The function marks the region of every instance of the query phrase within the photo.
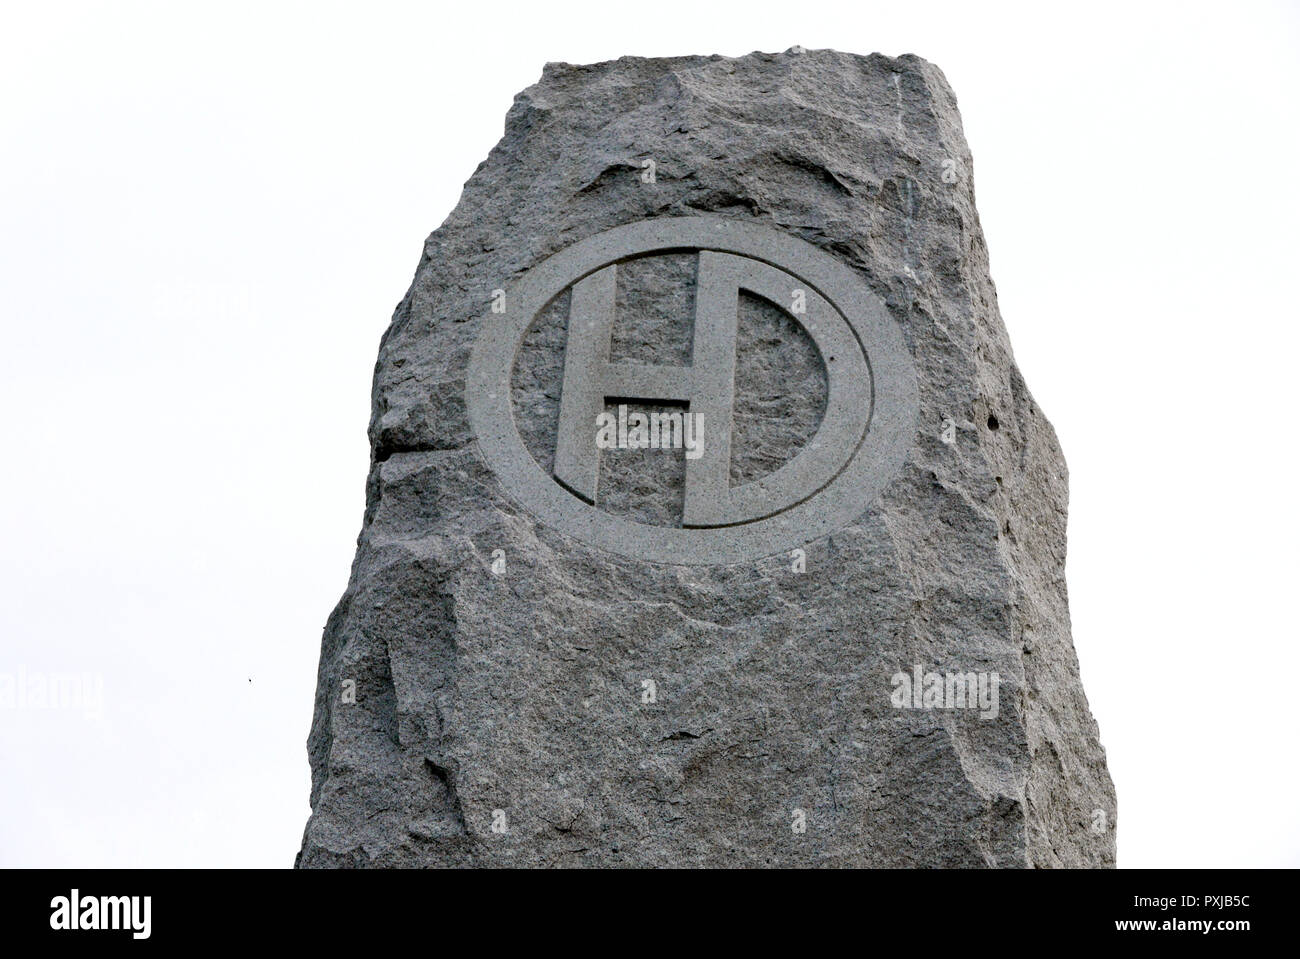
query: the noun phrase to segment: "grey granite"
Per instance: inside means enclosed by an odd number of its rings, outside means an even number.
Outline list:
[[[371,424],[372,459],[358,549],[344,597],[328,619],[309,745],[312,808],[298,866],[1113,866],[1115,798],[1100,740],[1079,680],[1064,583],[1067,471],[1056,436],[1019,375],[998,313],[955,97],[934,65],[912,58],[808,50],[740,57],[629,58],[588,66],[548,64],[539,83],[518,95],[502,139],[466,185],[458,206],[427,241],[414,279],[379,347]],[[528,507],[491,465],[471,426],[467,370],[476,344],[509,319],[511,292],[548,258],[610,229],[670,216],[751,223],[807,244],[849,270],[901,335],[915,380],[916,414],[882,489],[843,525],[785,549],[731,563],[647,563],[561,532]],[[730,483],[761,481],[811,445],[827,412],[826,360],[797,320],[765,299],[742,294],[737,333]],[[677,252],[619,263],[611,360],[677,366],[689,363],[695,256]],[[518,436],[541,470],[552,470],[570,299],[567,292],[531,318],[510,372],[509,405]],[[662,450],[605,451],[595,508],[646,528],[681,530],[686,465],[681,454]],[[998,680],[995,710],[899,696],[899,679],[917,670]],[[505,290],[506,313],[492,313],[493,290]]]

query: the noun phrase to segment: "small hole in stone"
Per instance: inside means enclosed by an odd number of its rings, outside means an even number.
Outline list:
[[[995,415],[990,415],[987,420],[987,425],[990,430],[996,431],[999,427],[999,423]]]

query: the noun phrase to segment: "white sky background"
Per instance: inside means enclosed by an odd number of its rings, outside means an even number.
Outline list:
[[[6,4],[0,22],[0,673],[89,672],[103,677],[103,714],[0,708],[0,865],[291,865],[309,809],[306,748],[321,628],[345,585],[362,516],[370,381],[379,338],[412,276],[424,239],[452,209],[463,184],[499,137],[514,94],[537,80],[545,61],[821,47],[924,56],[943,68],[960,101],[1002,314],[1026,380],[1060,434],[1072,473],[1069,575],[1076,648],[1118,791],[1121,866],[1300,866],[1296,477],[1297,231],[1300,226],[1300,5],[1080,4],[1074,11],[971,3],[656,3],[355,5]]]

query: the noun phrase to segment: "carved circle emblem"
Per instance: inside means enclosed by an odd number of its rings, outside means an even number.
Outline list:
[[[672,564],[726,564],[748,561],[808,543],[849,524],[866,511],[904,462],[915,429],[919,402],[914,367],[903,337],[884,305],[847,266],[803,240],[757,224],[708,217],[658,218],[613,229],[571,245],[525,273],[506,295],[506,313],[486,315],[469,363],[466,398],[470,422],[481,452],[510,495],[542,521],[579,541],[639,560]],[[736,487],[728,479],[734,387],[737,297],[742,290],[775,304],[795,320],[815,343],[827,375],[826,410],[811,441],[774,473]],[[594,419],[612,398],[679,403],[718,425],[696,459],[687,461],[682,528],[647,525],[600,510],[595,496],[600,454],[595,442]],[[609,332],[614,320],[614,282],[619,263],[659,251],[698,253],[691,363],[678,368],[610,361]],[[529,452],[515,424],[511,403],[511,376],[523,338],[542,309],[567,289],[571,294],[554,470],[548,475]],[[801,313],[790,312],[790,295],[796,289],[803,294]]]

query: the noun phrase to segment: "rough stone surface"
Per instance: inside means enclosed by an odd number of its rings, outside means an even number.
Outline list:
[[[1113,866],[1115,797],[1072,647],[1064,573],[1068,474],[1054,433],[1017,370],[995,300],[955,98],[938,69],[920,59],[794,50],[776,55],[632,59],[587,66],[551,64],[510,110],[503,139],[466,185],[460,204],[427,242],[414,281],[382,340],[375,376],[367,505],[350,583],[325,628],[309,750],[314,785],[299,866]],[[570,540],[516,505],[476,449],[465,406],[466,366],[496,290],[577,240],[650,217],[706,215],[756,222],[807,241],[851,268],[888,307],[914,359],[921,411],[905,465],[855,522],[806,546],[806,572],[794,572],[789,554],[722,566],[667,566],[638,562]],[[732,484],[774,471],[812,437],[825,404],[825,374],[815,347],[781,311],[758,299],[741,301]],[[620,268],[614,355],[648,363],[689,362],[691,258],[670,254]],[[568,303],[561,296],[539,318],[520,351],[511,385],[515,423],[543,467],[553,452]],[[601,507],[652,525],[681,521],[681,454],[608,452],[601,466]],[[1001,681],[996,718],[963,708],[898,709],[892,677],[919,665],[928,672],[997,672]],[[655,183],[642,182],[643,160],[654,159]]]

